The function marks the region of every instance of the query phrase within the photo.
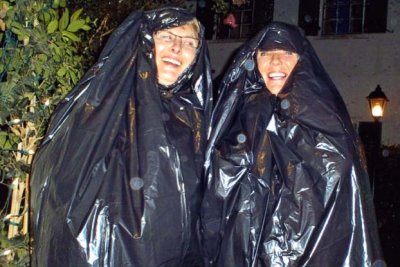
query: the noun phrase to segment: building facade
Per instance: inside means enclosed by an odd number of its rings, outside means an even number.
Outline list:
[[[306,30],[308,37],[342,96],[347,106],[355,127],[362,121],[373,121],[366,96],[379,84],[390,101],[387,103],[384,115],[382,119],[382,144],[387,145],[400,144],[400,94],[400,0],[378,0],[350,1],[336,0],[332,1],[322,0],[274,0],[273,5],[273,12],[271,20],[285,22],[301,26]],[[243,20],[241,16],[246,10],[244,5],[240,14],[235,11],[235,19],[238,26],[227,33],[227,28],[223,37],[217,39],[214,28],[214,35],[208,42],[215,77],[222,75],[225,67],[236,49],[247,39],[240,36],[237,29]],[[350,5],[346,7],[340,6],[343,2]],[[246,1],[250,3],[261,1]],[[230,27],[226,24],[223,26],[218,27]],[[265,16],[269,16],[265,10]],[[260,21],[259,17],[254,21]],[[235,38],[230,38],[229,34]]]

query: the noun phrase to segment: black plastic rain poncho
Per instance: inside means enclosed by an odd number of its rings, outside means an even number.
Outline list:
[[[205,245],[209,262],[218,266],[314,266],[319,267],[358,266],[370,266],[382,257],[370,190],[362,150],[343,101],[309,42],[297,27],[276,22],[269,25],[241,48],[221,83],[221,95],[212,118],[212,131],[206,154],[207,187],[202,207],[202,225]],[[271,94],[265,87],[255,61],[257,47],[283,49],[296,52],[300,55],[299,60],[282,90],[277,96]]]
[[[176,83],[168,87],[157,85],[153,49],[153,31],[178,26],[192,19],[191,15],[178,8],[167,8],[145,12],[136,12],[130,15],[111,36],[98,61],[57,108],[43,142],[34,160],[31,185],[32,227],[34,246],[32,266],[195,266],[202,260],[196,234],[201,196],[201,183],[205,144],[205,131],[211,108],[211,74],[207,48],[203,39],[197,54],[197,59],[178,79]]]

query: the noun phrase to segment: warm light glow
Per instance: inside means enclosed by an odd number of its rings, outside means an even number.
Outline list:
[[[11,124],[19,124],[21,121],[21,119],[17,119],[19,118],[11,120]]]
[[[369,103],[371,114],[375,120],[376,121],[383,117],[386,102],[390,101],[389,100],[383,92],[382,89],[379,84],[378,84],[375,90],[368,95],[367,98]]]
[[[375,117],[382,117],[383,115],[383,110],[381,106],[377,104],[378,105],[373,106],[372,111],[372,116]]]

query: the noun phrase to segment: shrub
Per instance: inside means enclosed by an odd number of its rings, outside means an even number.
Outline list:
[[[11,192],[6,198],[2,195],[4,205],[0,209],[0,266],[28,265],[29,261],[28,209],[29,205],[29,175],[32,158],[45,132],[49,118],[55,106],[72,87],[78,82],[84,71],[83,51],[79,49],[83,39],[88,39],[85,33],[91,29],[91,19],[82,17],[82,8],[70,13],[64,0],[46,1],[10,0],[0,2],[0,106],[0,181],[2,186],[8,188]]]

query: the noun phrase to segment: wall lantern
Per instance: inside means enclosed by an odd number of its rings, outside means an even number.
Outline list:
[[[385,105],[389,100],[384,93],[381,88],[379,84],[378,84],[375,90],[368,95],[367,98],[368,99],[372,117],[373,117],[375,121],[379,121],[379,119],[383,117]]]

